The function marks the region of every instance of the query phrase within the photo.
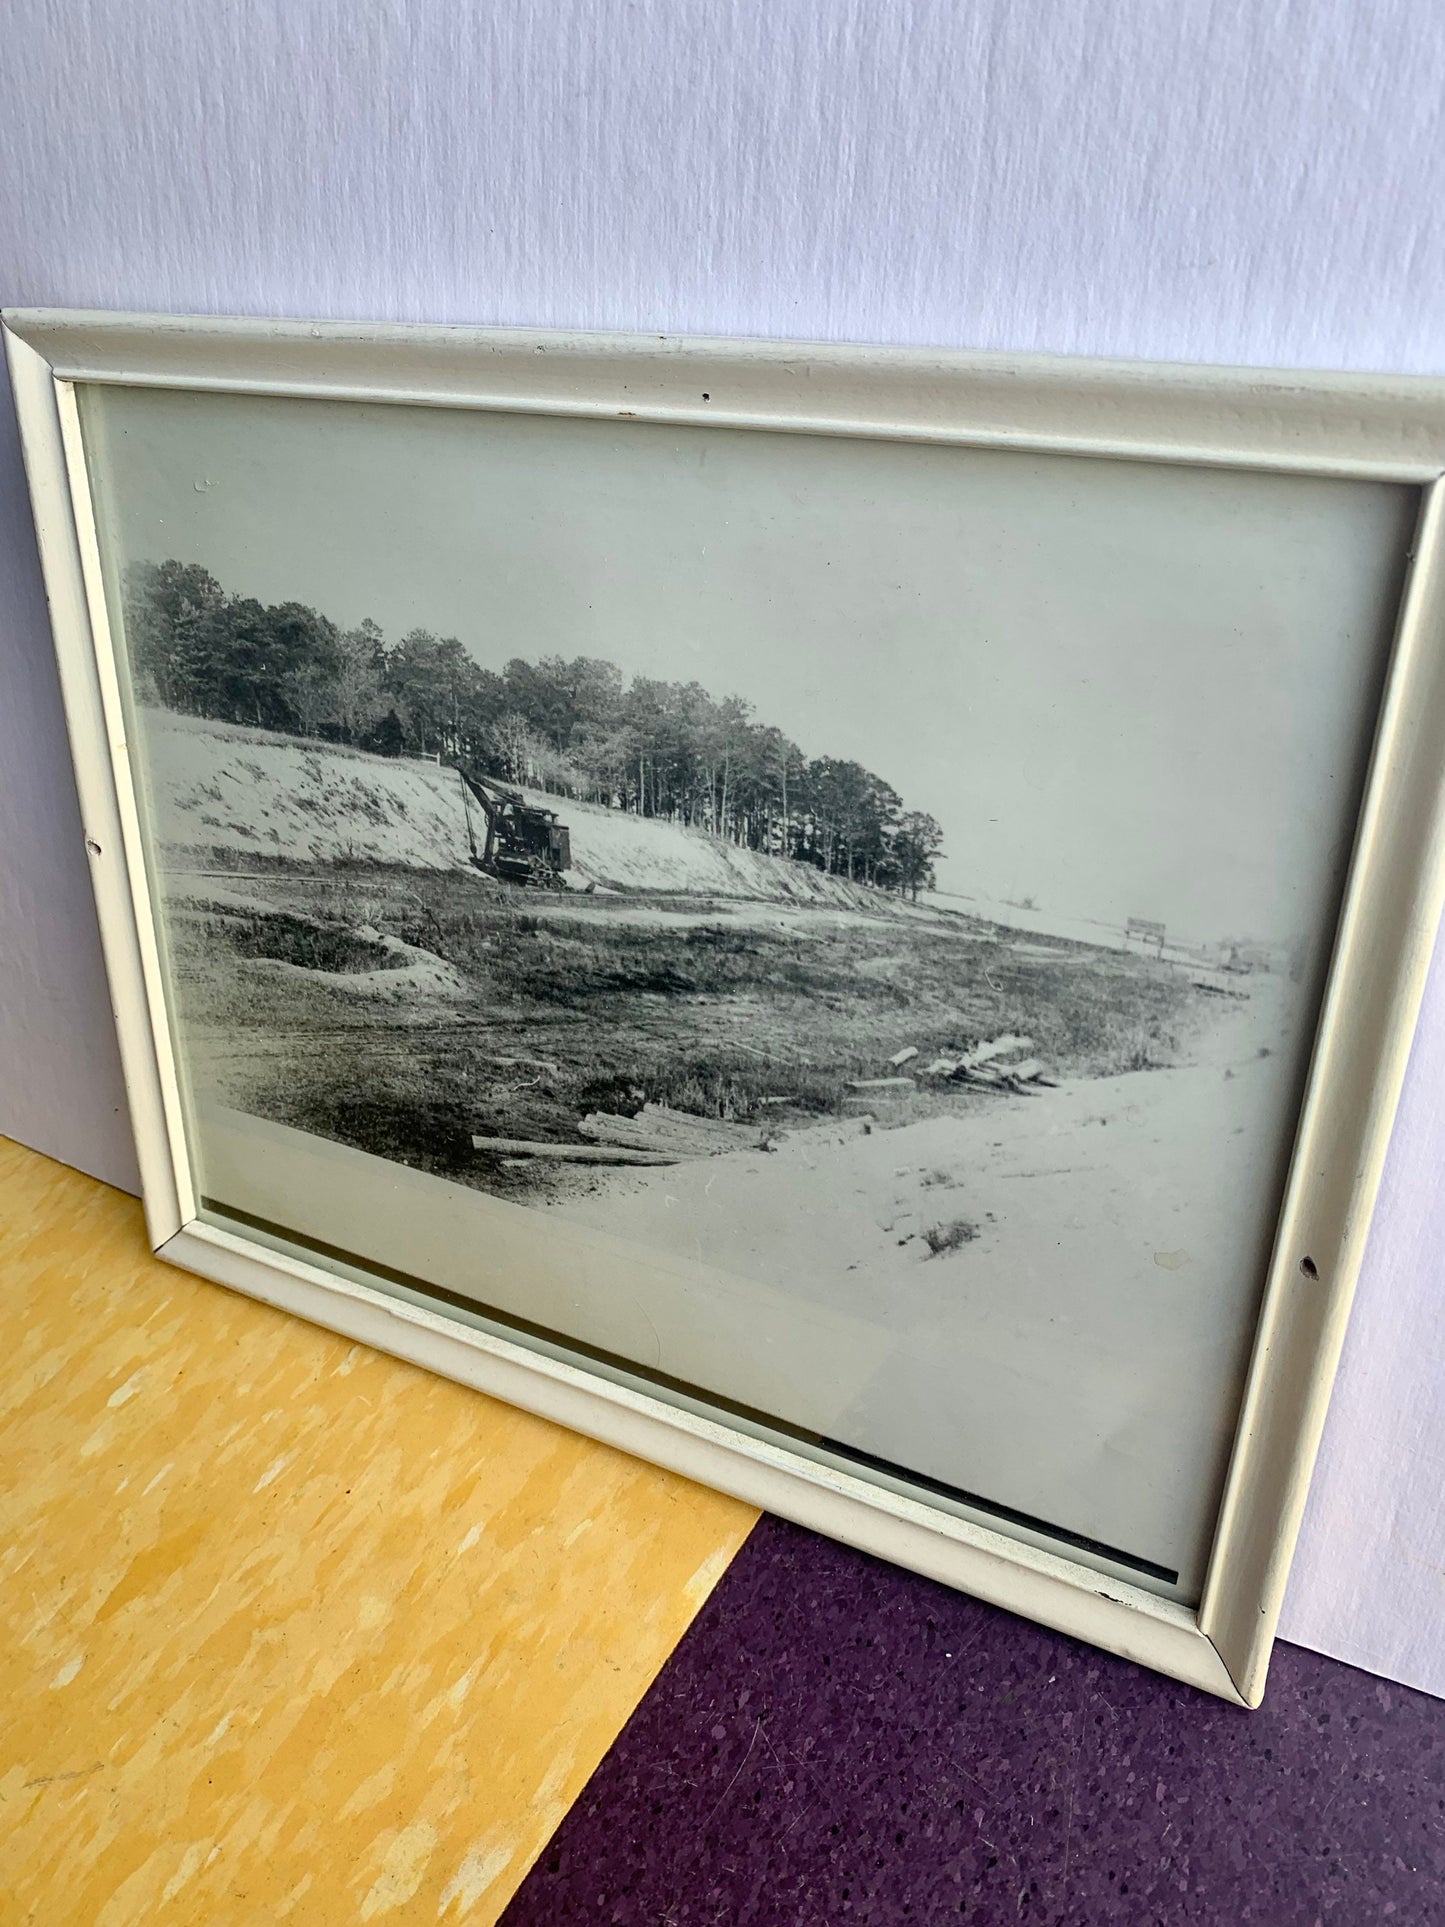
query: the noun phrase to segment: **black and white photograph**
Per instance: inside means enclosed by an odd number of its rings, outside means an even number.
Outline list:
[[[278,1200],[305,1147],[366,1195],[380,1160],[417,1219],[466,1226],[478,1303],[891,1480],[1180,1599],[1196,1598],[1230,1447],[1343,889],[1416,506],[1410,490],[1384,483],[747,429],[109,387],[81,401],[175,1018],[174,1045],[209,1201],[283,1235],[344,1252],[346,1237]],[[521,1214],[623,1258],[605,1305],[579,1269],[546,1307],[487,1272],[488,1237]],[[240,1141],[268,1146],[242,1190],[227,1177]]]

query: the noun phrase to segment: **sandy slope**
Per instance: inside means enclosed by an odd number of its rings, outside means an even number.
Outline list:
[[[792,1135],[772,1153],[737,1153],[614,1181],[608,1189],[550,1207],[570,1221],[772,1284],[781,1302],[807,1299],[823,1325],[834,1310],[877,1326],[878,1372],[841,1421],[837,1435],[858,1447],[1171,1567],[1186,1565],[1206,1532],[1210,1480],[1227,1446],[1242,1341],[1265,1258],[1260,1229],[1270,1216],[1278,1173],[1261,1166],[1257,1148],[1275,1123],[1279,1077],[1258,1046],[1271,1014],[1265,1000],[1227,1013],[1199,1064],[1076,1083],[1035,1097],[981,1101],[976,1111],[868,1133],[843,1125]],[[978,1230],[959,1250],[931,1257],[923,1233],[961,1220]]]
[[[430,869],[467,868],[470,850],[460,781],[455,772],[421,760],[383,758],[348,748],[149,709],[142,732],[151,805],[160,841],[170,851],[284,855],[310,862],[351,858]],[[574,883],[614,889],[688,894],[873,910],[896,907],[896,901],[796,862],[738,848],[701,831],[539,793],[530,793],[537,804],[557,811],[571,832]]]
[[[423,868],[465,867],[470,859],[457,775],[420,761],[381,758],[312,741],[245,729],[153,709],[144,712],[143,740],[151,805],[160,842],[171,850],[196,848],[317,860],[351,857]]]
[[[606,808],[537,794],[533,800],[558,811],[569,827],[575,868],[585,877],[605,886],[643,891],[684,890],[690,894],[850,907],[882,908],[886,901],[881,895],[803,864],[740,848],[703,832],[653,819],[642,819]]]

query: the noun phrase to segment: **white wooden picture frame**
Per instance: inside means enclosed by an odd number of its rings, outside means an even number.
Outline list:
[[[1445,382],[1415,379],[1264,372],[794,344],[17,310],[3,319],[152,1242],[166,1260],[1247,1707],[1258,1705],[1445,892],[1445,492]],[[727,1408],[488,1316],[459,1316],[456,1299],[396,1286],[445,1268],[446,1226],[435,1231],[437,1265],[406,1261],[417,1224],[401,1219],[395,1249],[308,1254],[204,1210],[193,1165],[161,934],[78,396],[91,388],[393,404],[502,416],[646,424],[1154,464],[1179,469],[1387,484],[1410,491],[1419,508],[1399,604],[1379,613],[1394,637],[1344,893],[1227,1474],[1197,1603],[1179,1603],[999,1522],[938,1507],[925,1489],[806,1451]],[[511,1228],[499,1218],[493,1267],[615,1267],[618,1259],[580,1234]]]

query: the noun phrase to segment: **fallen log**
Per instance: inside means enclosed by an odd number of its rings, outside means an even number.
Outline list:
[[[911,1090],[915,1088],[915,1080],[908,1076],[848,1080],[847,1089],[854,1091],[866,1091],[896,1089],[906,1089]]]
[[[473,1135],[472,1143],[475,1150],[517,1158],[607,1164],[670,1165],[680,1161],[675,1154],[591,1143],[570,1145],[479,1135]]]
[[[889,1064],[896,1068],[900,1067],[918,1056],[919,1052],[918,1047],[910,1045],[899,1050],[888,1059]]]

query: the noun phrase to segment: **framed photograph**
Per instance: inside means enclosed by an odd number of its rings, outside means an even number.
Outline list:
[[[737,342],[24,311],[5,327],[154,1246],[174,1262],[1245,1705],[1257,1704],[1441,906],[1445,649],[1441,597],[1445,383]]]

